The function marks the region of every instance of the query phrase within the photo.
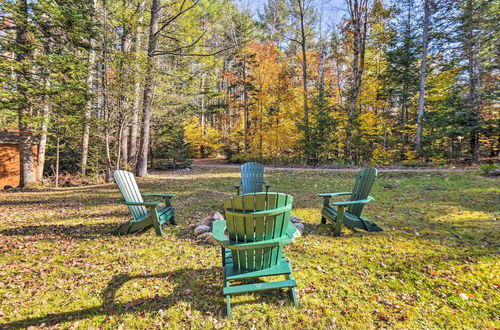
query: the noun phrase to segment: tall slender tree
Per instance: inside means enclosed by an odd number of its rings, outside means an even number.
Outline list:
[[[349,108],[348,119],[346,127],[345,152],[346,159],[352,160],[352,140],[354,125],[358,115],[358,99],[364,71],[365,59],[365,49],[368,26],[369,4],[369,0],[346,0],[346,4],[348,8],[350,32],[352,33],[352,60],[351,64],[352,74],[351,85],[349,93]]]
[[[155,52],[157,48],[159,32],[159,20],[161,8],[160,4],[160,0],[152,0],[151,9],[151,15],[149,27],[149,38],[147,54],[147,62],[146,66],[144,90],[143,103],[143,111],[141,125],[141,137],[136,168],[136,175],[142,177],[147,176],[147,164],[149,147],[150,133],[150,126],[152,111],[152,103],[154,82],[153,79],[153,72],[155,68],[156,61],[155,56]]]
[[[308,96],[308,60],[307,55],[311,34],[307,27],[312,27],[315,19],[314,11],[311,7],[311,1],[307,0],[291,0],[291,4],[292,16],[296,27],[294,31],[294,37],[289,39],[299,45],[300,49],[302,80],[302,92],[303,114],[303,121],[301,125],[304,135],[304,141],[306,157],[308,162],[312,160],[313,151],[311,148],[311,139],[309,107]]]
[[[133,102],[132,106],[131,121],[130,125],[128,161],[131,167],[135,168],[137,156],[137,144],[138,130],[140,107],[142,84],[141,67],[140,60],[136,60],[134,63],[134,70],[133,74],[134,86]],[[133,46],[132,52],[136,59],[140,59],[142,51],[141,52],[143,36],[142,27],[144,15],[143,14],[145,2],[141,0],[138,10],[139,16],[135,30],[135,34],[132,42]]]
[[[415,145],[416,150],[420,155],[422,152],[422,144],[423,122],[424,114],[425,94],[425,90],[427,67],[427,61],[429,38],[429,27],[431,4],[431,0],[424,0],[424,13],[422,25],[422,50],[421,61],[420,78],[419,101],[417,124],[416,140]]]
[[[96,44],[95,40],[90,40],[90,47],[88,55],[88,66],[89,68],[87,78],[87,87],[89,92],[89,96],[87,100],[83,116],[83,122],[82,135],[80,159],[80,172],[82,175],[86,175],[87,169],[90,134],[90,129],[92,112],[94,97],[93,99],[94,88],[96,81]],[[92,21],[94,21],[98,11],[98,0],[92,0]]]
[[[28,88],[29,84],[31,64],[33,53],[33,44],[29,39],[29,9],[27,0],[17,0],[16,5],[16,13],[14,21],[16,28],[16,43],[15,52],[16,68],[15,72],[17,85],[18,99],[18,117],[19,125],[20,171],[21,175],[20,180],[20,186],[27,187],[36,183],[34,164],[33,143],[33,130],[31,121],[33,113],[33,108],[30,99]]]
[[[467,63],[468,86],[467,99],[467,105],[470,112],[470,157],[473,162],[479,161],[480,157],[479,151],[480,143],[479,139],[480,129],[481,105],[480,82],[481,65],[479,56],[480,52],[481,31],[480,26],[480,21],[481,5],[479,0],[466,0],[463,10],[463,26],[464,34],[463,45]]]

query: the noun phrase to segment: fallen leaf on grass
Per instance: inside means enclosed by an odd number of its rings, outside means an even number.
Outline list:
[[[389,315],[388,315],[384,313],[379,313],[378,316],[379,320],[386,322],[388,322],[390,319]]]

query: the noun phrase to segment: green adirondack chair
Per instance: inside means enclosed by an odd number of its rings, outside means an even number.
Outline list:
[[[271,185],[264,181],[264,165],[257,162],[247,162],[241,166],[241,180],[240,185],[234,185],[234,188],[237,189],[237,194],[240,195],[240,187],[243,194],[261,192],[264,184],[267,193]]]
[[[157,236],[163,236],[162,225],[168,221],[174,225],[176,224],[174,214],[174,210],[169,200],[174,197],[174,194],[141,194],[137,185],[134,175],[130,172],[122,170],[117,170],[113,172],[113,177],[124,199],[123,204],[127,205],[133,218],[119,227],[114,233],[118,235],[130,234],[148,229],[154,226]],[[143,197],[159,197],[164,199],[165,207],[160,208],[161,202],[144,202]]]
[[[214,238],[222,244],[222,262],[224,273],[224,284],[223,293],[226,297],[227,309],[227,315],[231,316],[231,295],[241,293],[284,288],[290,288],[291,297],[295,306],[297,306],[297,302],[294,288],[297,284],[292,275],[291,263],[286,259],[283,253],[283,246],[292,242],[296,229],[289,219],[293,200],[292,196],[280,193],[266,193],[263,192],[236,196],[224,202],[225,216],[226,220],[219,220],[214,222],[212,231]],[[239,281],[245,279],[277,275],[285,275],[287,280],[249,284],[231,285],[231,281]],[[228,238],[224,233],[227,228]]]
[[[318,195],[324,198],[324,206],[323,204],[321,223],[325,224],[327,219],[334,223],[334,236],[340,236],[341,230],[343,225],[352,228],[358,228],[373,232],[383,231],[384,230],[371,220],[360,216],[365,204],[375,199],[369,195],[370,190],[377,175],[377,170],[374,168],[368,168],[360,171],[357,176],[352,192],[325,193]],[[351,195],[350,201],[330,202],[330,197],[343,196],[345,195]],[[335,205],[338,210],[333,209]]]

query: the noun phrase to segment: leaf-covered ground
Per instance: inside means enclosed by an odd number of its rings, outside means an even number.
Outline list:
[[[202,328],[256,327],[287,328],[374,328],[379,327],[402,328],[500,328],[499,234],[500,179],[482,177],[472,173],[380,173],[372,192],[377,200],[365,208],[365,214],[386,230],[375,234],[345,229],[341,238],[332,237],[330,225],[319,225],[321,201],[317,193],[350,190],[356,173],[305,171],[271,171],[266,173],[274,191],[287,192],[295,197],[292,215],[299,215],[306,224],[306,234],[286,249],[286,255],[291,260],[298,285],[299,309],[292,308],[287,291],[276,291],[236,296],[233,300],[233,317],[227,320],[222,292],[222,274],[218,247],[192,241],[188,225],[220,209],[223,200],[233,194],[232,186],[240,176],[236,169],[198,169],[187,173],[172,172],[155,175],[138,181],[143,193],[176,193],[175,205],[178,227],[166,226],[166,237],[156,237],[153,230],[136,236],[116,237],[109,233],[129,217],[127,209],[118,203],[120,196],[114,184],[33,192],[0,192],[0,327],[67,327],[141,328],[145,327]]]

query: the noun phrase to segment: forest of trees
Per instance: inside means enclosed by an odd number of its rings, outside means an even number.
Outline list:
[[[131,169],[139,176],[147,176],[148,170],[186,166],[191,158],[223,155],[234,162],[258,160],[268,164],[350,165],[437,164],[449,162],[476,163],[480,161],[498,161],[500,145],[499,82],[499,41],[500,2],[488,0],[345,0],[345,6],[337,9],[327,0],[268,0],[257,15],[228,0],[1,0],[0,39],[0,128],[20,132],[22,187],[35,184],[32,144],[39,143],[39,177],[65,172],[109,180],[115,168]],[[327,13],[337,10],[342,20],[337,24],[329,19]]]

